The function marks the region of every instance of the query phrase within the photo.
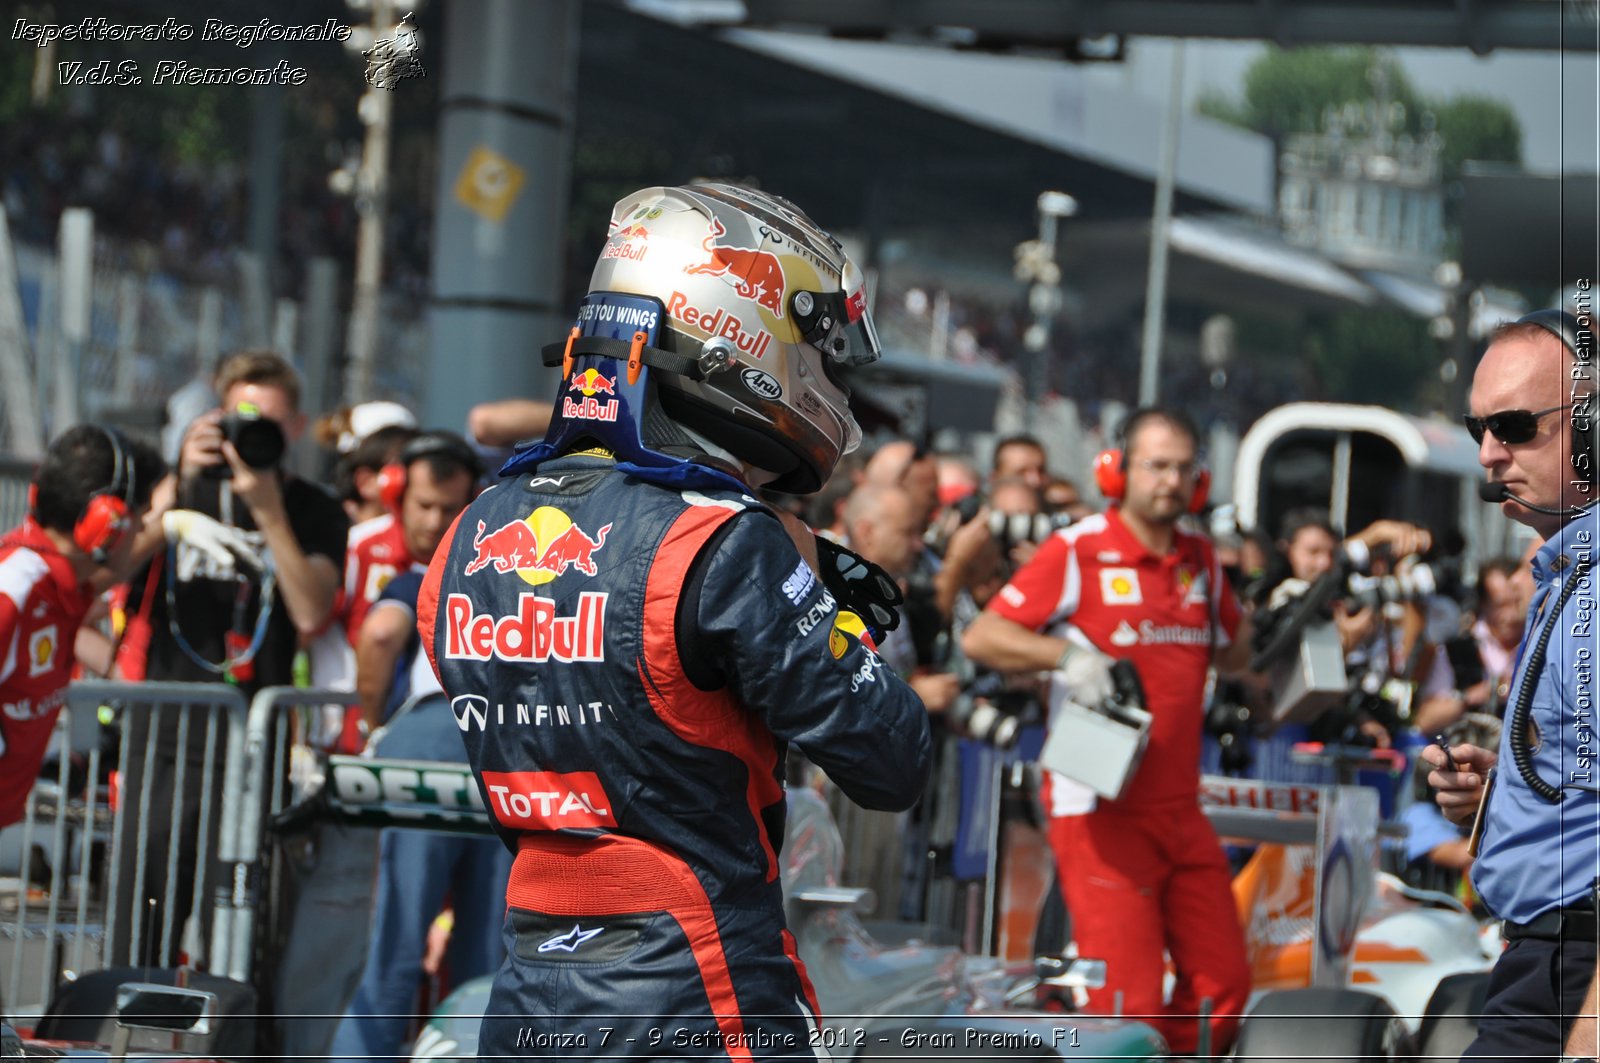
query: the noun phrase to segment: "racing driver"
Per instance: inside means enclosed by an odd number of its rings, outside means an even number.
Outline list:
[[[813,493],[860,440],[840,371],[879,356],[859,273],[837,242],[786,201],[745,188],[709,184],[644,190],[621,200],[571,334],[544,352],[563,380],[545,441],[519,452],[449,531],[429,568],[418,609],[423,643],[451,701],[483,799],[501,839],[515,852],[504,930],[507,954],[488,1001],[478,1052],[485,1057],[673,1056],[743,1060],[816,1055],[823,1043],[814,995],[784,920],[777,858],[786,819],[781,769],[792,742],[855,801],[873,809],[904,810],[921,794],[929,766],[929,731],[922,703],[877,657],[872,630],[890,593],[872,568],[845,553],[820,564],[815,537],[755,499],[754,488]]]

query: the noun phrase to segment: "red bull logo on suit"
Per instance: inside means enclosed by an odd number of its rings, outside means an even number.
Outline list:
[[[557,616],[555,600],[530,593],[519,594],[517,613],[505,617],[477,611],[470,596],[452,592],[444,602],[445,639],[444,654],[447,658],[480,661],[495,659],[513,662],[599,663],[604,660],[605,593],[585,592],[579,596],[577,611],[574,616]]]
[[[473,541],[474,555],[462,571],[468,577],[491,566],[497,574],[517,573],[529,585],[541,585],[573,569],[589,577],[599,572],[593,556],[603,547],[612,524],[602,526],[595,537],[588,535],[563,511],[555,507],[543,506],[536,509],[526,518],[511,521],[492,531],[480,519]]]

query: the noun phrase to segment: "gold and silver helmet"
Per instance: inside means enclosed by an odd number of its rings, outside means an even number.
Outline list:
[[[658,345],[695,361],[698,373],[659,373],[655,378],[662,409],[672,420],[750,464],[777,475],[773,488],[796,493],[816,491],[829,477],[840,456],[857,448],[861,433],[848,407],[849,392],[838,371],[875,361],[881,352],[865,300],[862,275],[838,242],[791,203],[760,191],[720,184],[700,184],[677,188],[652,187],[623,198],[613,211],[608,241],[595,267],[588,290],[655,297],[666,308]]]

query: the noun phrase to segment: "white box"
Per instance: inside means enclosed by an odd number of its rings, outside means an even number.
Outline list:
[[[1115,715],[1089,708],[1062,697],[1052,713],[1049,732],[1039,758],[1042,767],[1088,786],[1101,796],[1112,799],[1120,798],[1137,769],[1148,740],[1151,714],[1145,710],[1123,706],[1118,708]]]
[[[1348,682],[1337,628],[1332,621],[1306,625],[1296,656],[1274,665],[1271,675],[1275,700],[1271,718],[1273,727],[1285,723],[1309,723],[1327,710],[1345,702],[1348,696]]]

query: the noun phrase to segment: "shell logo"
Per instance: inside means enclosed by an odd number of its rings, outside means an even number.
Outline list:
[[[1137,573],[1133,568],[1122,567],[1101,569],[1100,574],[1101,597],[1106,605],[1127,605],[1140,604],[1143,600]]]
[[[28,644],[28,672],[30,677],[43,675],[53,667],[59,635],[56,624],[50,624],[39,629],[30,636]]]

